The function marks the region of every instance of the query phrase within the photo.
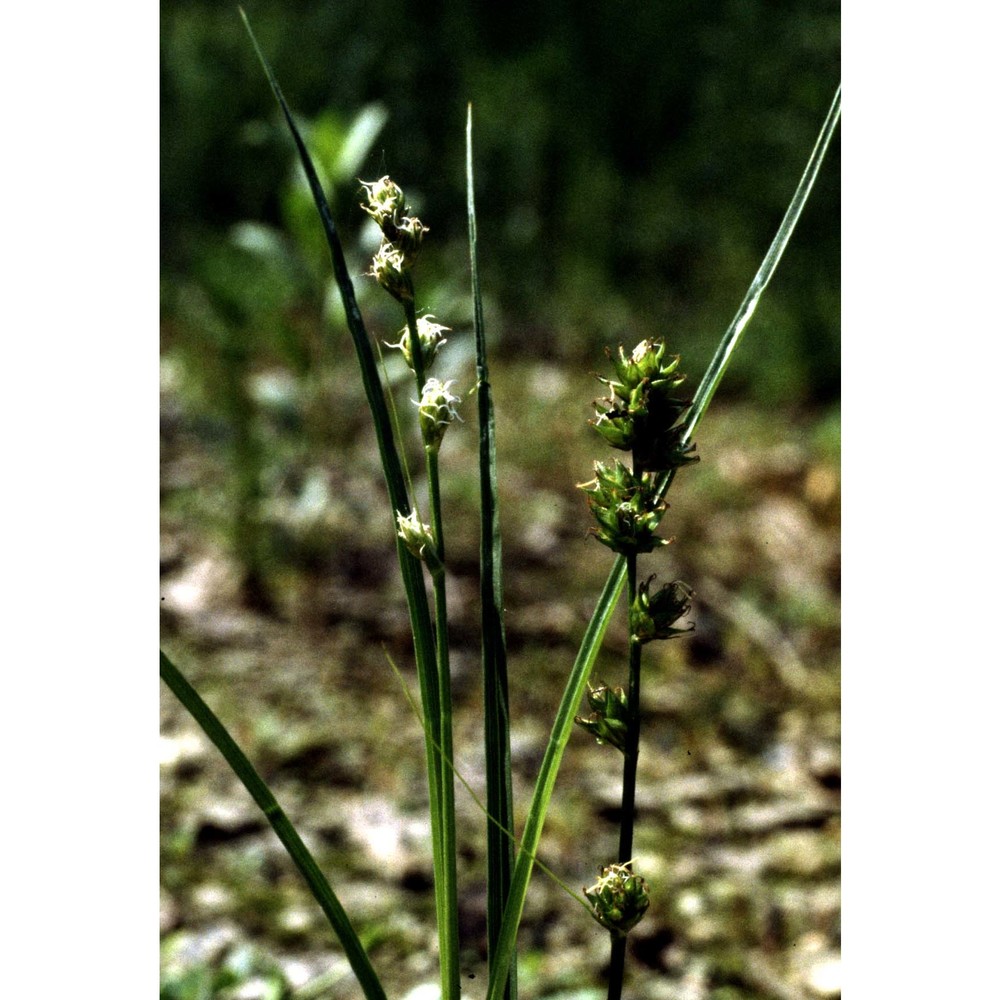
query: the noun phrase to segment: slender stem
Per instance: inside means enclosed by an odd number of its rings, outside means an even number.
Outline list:
[[[422,392],[426,379],[424,361],[422,351],[422,346],[419,339],[417,328],[415,303],[411,300],[404,300],[403,304],[405,313],[410,342],[410,349],[413,365],[413,369],[417,385],[418,399]]]
[[[444,881],[440,894],[443,904],[443,923],[439,925],[442,959],[442,995],[459,997],[460,987],[457,888],[457,845],[454,782],[450,761],[453,757],[453,733],[446,590],[446,575],[443,569],[445,555],[437,453],[436,448],[426,447],[426,453],[431,524],[440,569],[432,575],[436,634],[436,665],[438,678],[439,706],[438,732],[439,742],[442,873]]]
[[[635,812],[635,793],[639,744],[640,714],[641,643],[633,637],[630,624],[629,631],[629,666],[628,709],[629,717],[623,768],[622,797],[618,859],[619,865],[632,861]],[[612,933],[608,995],[608,1000],[620,1000],[623,985],[626,948],[626,936]],[[630,610],[636,596],[637,559],[635,554],[627,554],[626,558],[627,606]]]
[[[443,565],[445,558],[445,550],[442,519],[438,459],[437,448],[425,447],[426,465],[428,476],[428,497],[430,508],[431,526],[438,558]]]
[[[385,395],[394,439],[399,441],[403,440],[398,410],[393,394],[390,392]],[[400,450],[400,459],[408,497],[415,497],[415,491],[405,450]],[[377,339],[375,344],[380,371],[385,385],[391,385],[388,375],[382,350]]]
[[[487,899],[486,910],[488,966],[492,969],[505,906],[509,896],[514,860],[515,840],[502,834],[514,826],[511,772],[509,706],[503,600],[501,531],[497,479],[495,419],[489,373],[479,272],[472,133],[472,103],[468,107],[466,133],[466,170],[470,268],[477,364],[477,401],[478,407],[481,527],[480,532],[480,580],[484,717],[484,750],[488,816],[495,821],[487,824]],[[510,962],[502,1000],[518,1000],[516,953]]]
[[[617,556],[581,643],[558,708],[525,820],[495,952],[491,963],[487,1000],[500,1000],[516,951],[517,930],[523,911],[532,870],[559,768],[586,685],[617,602],[625,583],[625,558]]]
[[[620,1000],[622,994],[627,936],[619,934],[611,934],[611,950],[608,992],[608,1000]]]
[[[438,848],[440,852],[439,884],[435,886],[437,908],[442,994],[444,1000],[460,995],[460,984],[457,889],[457,840],[455,810],[454,779],[448,763],[453,756],[452,709],[446,591],[446,577],[443,570],[445,554],[437,448],[425,446],[429,506],[438,570],[432,573],[435,621],[435,661],[438,697],[437,714],[433,721],[439,801]],[[407,299],[404,304],[418,398],[422,395],[426,379],[421,345],[417,329],[415,303]]]
[[[478,809],[483,813],[489,827],[496,830],[513,845],[521,847],[516,836],[510,829],[502,825],[491,813],[487,805],[483,803],[469,783],[454,765],[453,761],[449,760],[448,765],[455,777],[462,785]],[[536,856],[533,863],[558,886],[585,909],[588,914],[592,913],[592,907],[585,899],[573,890]],[[418,722],[426,732],[427,726],[418,707],[410,692],[405,680],[383,644],[383,648],[387,661],[399,681],[405,697]]]
[[[223,724],[169,658],[160,651],[160,676],[219,750],[263,813],[308,885],[344,948],[348,959],[368,1000],[386,1000],[386,996],[366,953],[337,897],[316,862],[266,784]]]
[[[624,757],[621,816],[618,862],[624,864],[632,861],[635,802],[635,790],[639,744],[640,713],[641,643],[632,637],[630,628],[629,645],[629,670],[628,703],[629,722]],[[627,602],[630,609],[636,595],[636,555],[626,555],[627,591]]]

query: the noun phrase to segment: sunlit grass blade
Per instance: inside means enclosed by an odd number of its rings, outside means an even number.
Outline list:
[[[504,832],[514,827],[510,763],[510,737],[506,647],[503,614],[502,558],[497,481],[495,424],[487,357],[478,264],[472,145],[472,105],[468,105],[466,154],[469,245],[477,360],[477,386],[481,514],[480,553],[480,579],[484,716],[485,766],[488,816],[496,821],[487,826],[487,932],[488,954],[492,960],[509,891],[514,861],[513,842]],[[511,962],[505,998],[513,1000],[517,997],[516,962]]]
[[[240,14],[293,139],[327,238],[335,276],[358,359],[365,392],[373,418],[379,451],[392,509],[392,526],[409,610],[421,696],[434,738],[426,741],[435,884],[443,996],[447,1000],[458,995],[459,963],[456,907],[447,904],[448,897],[454,897],[454,879],[448,876],[454,865],[449,864],[442,851],[442,832],[448,823],[444,814],[441,780],[442,768],[439,752],[435,745],[440,739],[439,727],[441,710],[434,641],[422,567],[396,535],[395,512],[408,514],[411,509],[384,393],[370,341],[359,309],[336,226],[312,160],[268,62],[257,42],[242,8]]]
[[[585,634],[562,697],[531,800],[498,940],[495,960],[491,967],[487,1000],[501,1000],[504,980],[515,951],[517,930],[522,914],[532,867],[563,753],[573,725],[573,719],[611,617],[627,578],[625,557],[617,556]],[[685,424],[684,443],[688,443],[707,408],[738,342],[746,328],[798,222],[840,117],[841,92],[839,86],[829,112],[799,183],[777,233],[699,386]],[[676,470],[671,470],[658,480],[658,495],[662,496],[670,486]]]
[[[776,234],[734,317],[722,338],[696,393],[686,420],[682,442],[687,445],[711,401],[737,345],[778,265],[795,229],[811,191],[840,118],[841,110],[841,88],[839,85],[804,171]]]
[[[323,910],[342,945],[367,1000],[386,1000],[386,995],[366,953],[336,895],[305,845],[268,787],[222,723],[168,657],[160,651],[160,676],[224,757],[263,813],[305,880],[310,890]]]

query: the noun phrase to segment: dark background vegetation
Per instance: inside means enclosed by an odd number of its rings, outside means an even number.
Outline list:
[[[464,131],[466,101],[474,105],[484,285],[496,302],[498,350],[585,361],[606,343],[660,334],[676,340],[699,371],[745,289],[780,219],[839,79],[839,5],[828,0],[720,3],[483,4],[428,2],[249,4],[248,12],[295,112],[306,122],[326,114],[343,129],[362,108],[377,102],[389,116],[357,175],[368,180],[388,171],[410,194],[435,236],[425,268],[443,274],[460,273],[465,258]],[[171,1],[162,5],[162,238],[166,280],[219,281],[221,247],[233,225],[248,219],[282,225],[282,197],[293,171],[288,140],[232,4]],[[740,353],[724,391],[782,403],[830,402],[838,397],[839,139],[835,140],[812,202],[748,346]],[[335,193],[337,217],[349,242],[360,228],[355,178],[343,178]],[[317,292],[313,284],[292,282],[279,298],[286,309]]]
[[[431,231],[414,275],[418,306],[454,329],[434,374],[473,384],[464,184],[465,104],[474,102],[480,254],[497,405],[517,808],[522,817],[561,689],[612,557],[589,537],[580,483],[609,452],[587,427],[605,347],[664,335],[695,385],[761,260],[791,196],[839,81],[839,6],[833,3],[350,3],[252,3],[246,8],[325,178],[371,337],[391,341],[402,323],[398,307],[363,274],[378,241],[361,210],[359,180],[391,173]],[[395,997],[435,976],[420,732],[384,659],[384,645],[412,682],[411,647],[371,428],[319,227],[271,94],[232,4],[166,1],[161,7],[162,481],[163,644],[239,738],[317,853]],[[697,438],[702,461],[678,475],[664,532],[677,540],[644,568],[695,587],[694,637],[649,648],[636,849],[654,887],[654,905],[632,940],[630,990],[644,1000],[811,1000],[839,995],[839,136],[793,240]],[[163,694],[162,927],[167,1000],[357,995],[319,914],[249,800],[168,693]],[[442,448],[459,769],[478,787],[477,494],[472,400]],[[568,748],[541,854],[572,886],[590,882],[615,848],[619,760],[576,732]],[[521,939],[524,997],[598,1000],[607,950],[603,933],[550,883],[535,877]],[[462,929],[470,999],[482,996],[482,819],[460,790]],[[625,626],[616,619],[594,675],[624,682]],[[413,391],[394,357],[386,367],[407,435]],[[420,496],[420,454],[409,447]]]

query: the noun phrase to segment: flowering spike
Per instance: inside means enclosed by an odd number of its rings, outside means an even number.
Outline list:
[[[626,754],[630,718],[628,710],[628,700],[625,692],[620,686],[612,689],[602,682],[596,689],[588,685],[588,701],[592,711],[588,718],[577,716],[574,721],[584,729],[593,734],[598,744],[609,744]]]
[[[365,189],[368,203],[360,206],[372,217],[388,240],[393,240],[392,233],[408,208],[405,203],[405,197],[401,188],[386,175],[373,182],[360,182]]]
[[[461,420],[455,407],[462,400],[449,391],[455,380],[449,380],[443,383],[435,378],[429,378],[423,388],[421,400],[417,402],[421,429],[426,447],[434,451],[438,450],[448,426],[456,419]]]
[[[677,372],[680,357],[667,355],[665,345],[660,339],[640,341],[629,356],[620,344],[616,356],[609,350],[605,352],[615,368],[616,380],[597,376],[611,391],[611,396],[595,403],[597,419],[589,422],[612,447],[633,451],[637,465],[648,471],[663,471],[696,461],[694,446],[681,443],[682,428],[678,423],[690,404],[691,400],[671,395],[685,380],[685,376]]]
[[[632,450],[635,439],[635,422],[634,418],[627,409],[623,410],[615,407],[612,400],[608,399],[595,403],[598,419],[589,421],[590,425],[605,438],[612,447],[623,450]],[[600,408],[602,402],[608,404],[605,409]]]
[[[422,244],[424,235],[429,229],[417,217],[404,217],[395,228],[391,240],[403,253],[410,266],[411,266]]]
[[[603,868],[595,884],[589,888],[584,888],[584,893],[593,908],[591,913],[599,923],[617,937],[624,937],[642,918],[648,908],[650,902],[647,884],[643,878],[633,873],[629,863],[613,864]]]
[[[418,512],[414,508],[408,516],[397,511],[396,515],[397,525],[397,533],[411,553],[418,558],[423,559],[426,546],[433,547],[433,538],[430,526],[420,520]]]
[[[421,521],[415,508],[409,515],[404,515],[400,512],[396,511],[397,534],[409,551],[417,558],[426,563],[432,574],[443,572],[444,567],[437,555],[437,551],[430,525]]]
[[[424,370],[428,370],[438,351],[448,340],[441,335],[451,329],[436,323],[432,315],[417,317],[416,324]],[[386,346],[400,349],[408,366],[414,368],[409,329],[407,325],[400,332],[400,340],[396,343],[387,343]]]
[[[635,476],[623,463],[616,461],[613,467],[609,468],[595,462],[596,479],[581,487],[587,493],[591,511],[598,523],[595,533],[599,541],[621,554],[649,552],[657,547],[668,544],[668,540],[657,537],[654,533],[667,507],[665,503],[656,499],[652,478],[644,475]]]
[[[388,242],[383,242],[373,260],[371,270],[367,273],[375,278],[377,282],[399,301],[413,301],[413,287],[409,272],[410,265],[405,256],[399,248]]]
[[[675,623],[690,612],[694,593],[690,587],[681,581],[674,581],[661,588],[657,593],[650,595],[650,588],[656,576],[651,576],[648,580],[638,585],[636,596],[629,613],[630,629],[634,638],[642,643],[658,639],[670,639],[693,631],[694,625],[684,628],[673,628]]]
[[[366,191],[367,203],[360,205],[379,226],[383,235],[383,242],[374,258],[370,274],[399,301],[413,301],[412,282],[408,273],[414,262],[428,228],[418,219],[406,214],[410,211],[401,188],[386,175],[374,182],[360,182]]]

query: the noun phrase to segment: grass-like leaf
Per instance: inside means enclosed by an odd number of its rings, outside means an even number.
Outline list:
[[[468,108],[466,135],[466,161],[469,246],[477,362],[477,393],[479,432],[479,459],[481,514],[480,551],[480,584],[483,680],[484,688],[484,730],[487,813],[495,822],[487,823],[487,941],[490,963],[497,945],[503,913],[509,894],[514,861],[513,842],[504,834],[514,826],[510,762],[510,735],[506,648],[503,612],[502,557],[497,481],[495,423],[488,365],[478,263],[472,143],[472,104]],[[506,1000],[517,1000],[516,962],[511,962],[505,994]]]
[[[388,410],[372,347],[360,312],[334,220],[310,156],[272,70],[255,37],[243,9],[240,14],[296,146],[329,246],[334,272],[360,368],[364,388],[372,415],[381,461],[392,508],[391,520],[410,616],[421,696],[433,737],[425,740],[430,803],[436,908],[442,976],[442,994],[446,1000],[458,996],[459,960],[453,860],[445,857],[441,846],[449,821],[444,814],[442,786],[442,764],[438,748],[441,705],[433,635],[422,566],[396,535],[395,512],[409,514],[411,509]]]
[[[386,995],[365,951],[339,900],[307,848],[268,787],[225,727],[179,670],[161,650],[160,655],[160,676],[222,754],[261,810],[305,880],[310,890],[323,910],[341,943],[367,1000],[386,1000]]]
[[[585,634],[562,697],[531,800],[512,881],[510,897],[504,913],[494,961],[491,966],[487,1000],[501,1000],[504,980],[515,952],[517,931],[524,905],[534,856],[537,850],[558,770],[572,727],[574,716],[626,577],[625,557],[617,556]],[[808,162],[777,233],[740,306],[725,333],[696,394],[685,423],[683,442],[688,443],[707,408],[734,351],[789,241],[807,200],[840,117],[841,91],[839,86]],[[659,478],[658,496],[665,494],[671,484],[675,469]]]
[[[838,87],[805,169],[776,234],[740,306],[721,340],[696,393],[686,420],[681,442],[687,445],[711,401],[743,332],[753,315],[764,291],[769,283],[788,244],[808,198],[840,118],[841,110],[841,86]]]

